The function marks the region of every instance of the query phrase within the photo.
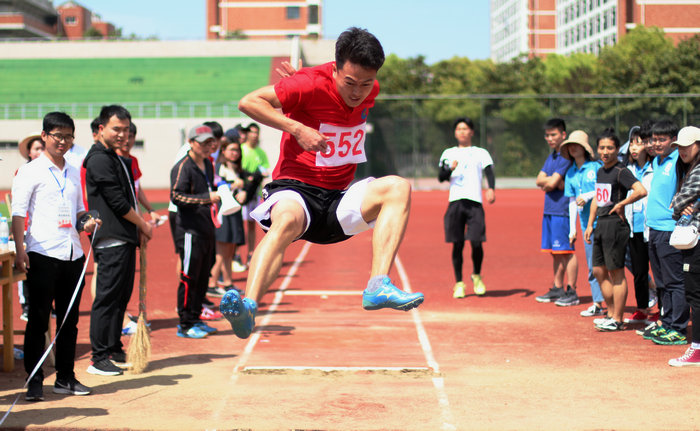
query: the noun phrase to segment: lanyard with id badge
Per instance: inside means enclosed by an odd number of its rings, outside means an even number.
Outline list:
[[[58,186],[59,190],[61,194],[61,198],[58,204],[57,213],[57,223],[59,228],[68,228],[72,227],[72,216],[71,209],[69,204],[66,200],[64,194],[65,189],[67,182],[67,169],[64,169],[63,173],[63,177],[64,181],[62,186],[59,180],[55,175],[52,169],[49,168],[50,173],[54,178]]]

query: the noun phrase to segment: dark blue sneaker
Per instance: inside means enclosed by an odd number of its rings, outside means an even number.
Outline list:
[[[241,298],[240,294],[234,289],[226,292],[220,303],[219,310],[229,322],[236,336],[242,339],[248,338],[254,329],[255,323],[255,317],[257,310],[257,305],[255,301],[249,298]]]
[[[424,300],[424,295],[421,293],[408,293],[401,290],[392,284],[388,276],[382,280],[381,286],[373,292],[368,292],[367,288],[363,293],[363,308],[366,310],[375,310],[383,308],[390,308],[405,311],[407,311],[420,305]]]

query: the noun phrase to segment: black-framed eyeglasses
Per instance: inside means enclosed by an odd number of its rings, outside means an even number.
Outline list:
[[[47,133],[47,135],[52,137],[54,139],[59,142],[64,141],[68,143],[73,141],[75,137],[73,136],[75,135],[64,135],[53,133]]]

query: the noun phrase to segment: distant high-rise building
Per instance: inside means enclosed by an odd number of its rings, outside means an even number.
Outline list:
[[[207,39],[244,38],[285,38],[295,36],[306,38],[320,38],[322,31],[322,0],[207,0]]]
[[[491,57],[495,62],[507,61],[522,55],[529,57],[546,55],[550,53],[567,54],[578,52],[598,53],[603,46],[612,45],[631,29],[638,25],[659,27],[676,42],[700,32],[700,0],[491,0]]]
[[[57,31],[58,15],[50,0],[0,0],[0,38],[31,38],[50,39],[55,37]]]
[[[491,0],[491,59],[497,62],[507,61],[524,54],[529,57],[540,56],[556,52],[556,9],[555,0]]]

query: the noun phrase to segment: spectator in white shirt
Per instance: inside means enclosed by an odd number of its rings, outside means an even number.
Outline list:
[[[83,385],[75,378],[74,367],[80,299],[83,283],[78,286],[85,258],[80,242],[79,231],[93,232],[100,221],[86,213],[81,196],[80,178],[78,169],[66,162],[64,155],[74,139],[74,122],[67,114],[60,112],[51,112],[44,117],[41,136],[46,145],[45,151],[37,158],[19,169],[12,185],[12,229],[16,244],[15,267],[26,272],[29,300],[28,321],[25,333],[25,348],[24,365],[29,377],[42,356],[51,305],[54,301],[58,321],[63,324],[56,342],[56,379],[54,387],[54,393],[77,395],[88,395],[92,390]],[[43,372],[40,367],[29,382],[26,397],[28,401],[43,401]],[[73,308],[67,310],[75,288],[79,289]],[[25,217],[28,221],[25,237]]]

